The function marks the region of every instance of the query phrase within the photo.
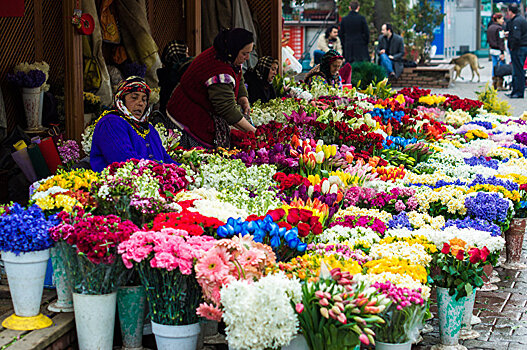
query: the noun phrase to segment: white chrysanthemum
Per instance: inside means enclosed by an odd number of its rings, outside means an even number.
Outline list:
[[[234,281],[220,291],[223,308],[223,318],[227,326],[226,331],[229,345],[236,349],[243,350],[247,349],[261,350],[269,348],[279,348],[288,344],[297,333],[298,329],[298,319],[290,302],[296,303],[300,301],[302,294],[300,282],[296,279],[289,279],[282,273],[274,275],[269,275],[252,284],[246,281]]]
[[[369,228],[359,227],[351,228],[337,225],[331,228],[324,230],[323,233],[316,237],[316,242],[321,243],[330,244],[345,243],[352,247],[361,242],[367,242],[371,244],[378,242],[380,239],[379,235],[376,232]]]

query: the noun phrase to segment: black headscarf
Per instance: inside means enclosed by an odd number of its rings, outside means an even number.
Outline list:
[[[167,44],[163,51],[161,58],[162,63],[167,67],[170,67],[174,65],[179,63],[187,57],[187,45],[183,41],[177,40],[173,40]]]
[[[217,52],[217,58],[225,62],[233,63],[238,55],[239,51],[243,49],[247,45],[254,42],[254,37],[252,33],[242,28],[235,28],[230,30],[222,29],[215,39],[213,45]]]
[[[256,74],[258,78],[262,80],[267,81],[269,74],[270,69],[274,63],[278,65],[278,60],[275,59],[269,56],[264,56],[259,58],[257,63],[255,67],[251,69]]]

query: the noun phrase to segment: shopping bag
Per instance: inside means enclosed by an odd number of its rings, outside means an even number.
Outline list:
[[[295,52],[289,47],[282,47],[282,62],[284,70],[284,72],[293,71],[298,74],[302,72],[302,66],[299,61],[295,58],[293,54]]]

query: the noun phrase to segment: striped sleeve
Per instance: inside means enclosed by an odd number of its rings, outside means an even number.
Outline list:
[[[208,79],[205,83],[205,84],[207,88],[214,84],[220,84],[218,83],[225,84],[233,84],[234,87],[236,85],[235,80],[231,75],[227,74],[219,74]]]

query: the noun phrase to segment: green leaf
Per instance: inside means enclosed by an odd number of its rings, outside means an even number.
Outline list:
[[[471,284],[467,283],[466,283],[464,287],[468,297],[469,296],[472,294],[473,290],[473,288]]]

